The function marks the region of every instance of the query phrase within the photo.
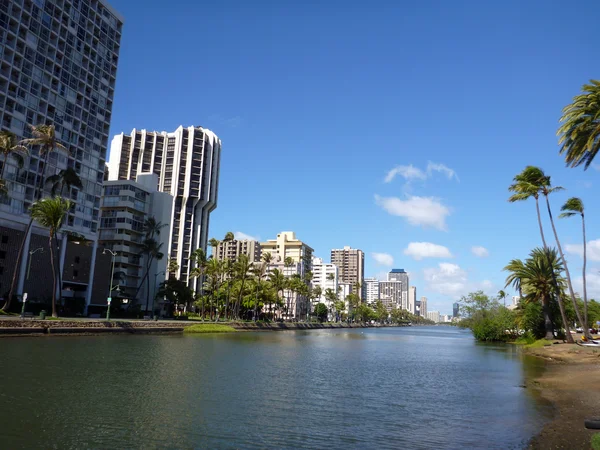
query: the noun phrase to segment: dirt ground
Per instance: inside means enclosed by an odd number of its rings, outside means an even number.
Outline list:
[[[543,450],[550,449],[591,449],[590,442],[593,432],[585,429],[584,420],[591,417],[600,417],[600,350],[587,348],[569,344],[560,344],[547,347],[526,350],[531,354],[543,358],[549,362],[547,369],[541,377],[530,382],[531,388],[539,390],[541,396],[552,403],[556,410],[556,417],[542,429],[541,433],[531,441],[530,448]]]

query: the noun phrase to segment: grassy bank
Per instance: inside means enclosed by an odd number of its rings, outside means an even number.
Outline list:
[[[185,327],[184,333],[188,334],[207,333],[211,333],[234,332],[238,330],[228,325],[207,323],[208,324],[197,324]]]

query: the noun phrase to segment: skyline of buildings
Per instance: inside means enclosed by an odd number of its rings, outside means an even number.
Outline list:
[[[222,260],[226,259],[235,260],[241,255],[247,255],[251,263],[258,262],[261,260],[261,247],[259,242],[254,240],[241,240],[233,239],[235,240],[228,241],[224,240],[220,241],[218,246],[212,248],[212,255],[217,259]]]
[[[345,245],[342,249],[331,249],[331,263],[335,264],[339,270],[338,274],[340,282],[348,284],[353,288],[358,284],[360,284],[360,288],[358,294],[361,299],[365,299],[366,291],[364,284],[364,252],[359,249],[355,249]]]

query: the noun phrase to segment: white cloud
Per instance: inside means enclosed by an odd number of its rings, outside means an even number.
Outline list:
[[[588,269],[586,272],[587,294],[588,300],[595,299],[596,301],[600,300],[600,271],[597,267],[596,269]],[[576,295],[583,296],[583,280],[581,274],[573,279],[573,285]]]
[[[481,246],[474,246],[471,248],[471,252],[476,256],[482,258],[488,257],[489,256],[489,252],[485,247]]]
[[[260,237],[256,236],[252,236],[244,233],[240,231],[237,231],[233,233],[236,240],[249,240],[260,241]]]
[[[446,231],[447,227],[446,222],[446,217],[450,215],[450,210],[437,199],[433,197],[408,196],[406,200],[402,200],[396,197],[381,197],[375,194],[375,203],[392,215],[403,217],[412,225],[437,228],[437,229]]]
[[[443,164],[428,162],[427,169],[427,173],[430,177],[433,172],[437,172],[444,173],[450,181],[453,177],[458,181],[460,181],[455,171]]]
[[[587,259],[591,261],[600,261],[600,239],[596,239],[587,242]],[[566,244],[565,247],[566,252],[577,255],[583,257],[583,244]]]
[[[426,285],[426,290],[449,296],[455,299],[474,291],[481,290],[489,292],[495,287],[492,282],[488,280],[484,280],[480,282],[473,282],[469,281],[467,272],[456,264],[450,263],[439,263],[437,267],[423,269],[424,278]]]
[[[412,180],[417,179],[424,180],[427,178],[427,174],[420,169],[415,167],[412,164],[407,166],[398,166],[390,170],[387,174],[384,180],[385,183],[389,183],[398,175],[400,175],[407,180]]]
[[[393,258],[390,254],[373,252],[374,253],[371,253],[372,258],[376,261],[377,265],[384,266],[392,266],[394,262]]]
[[[375,278],[380,281],[387,281],[388,271],[380,271],[382,272],[378,272],[373,275],[373,278]]]
[[[449,249],[447,247],[427,242],[411,242],[408,246],[403,253],[406,255],[411,257],[416,260],[420,260],[424,258],[452,258],[453,256]]]

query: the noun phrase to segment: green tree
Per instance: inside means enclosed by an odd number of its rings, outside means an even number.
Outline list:
[[[389,314],[386,307],[385,306],[381,300],[377,300],[375,304],[375,312],[376,318],[380,323],[384,323],[388,318]]]
[[[223,240],[225,242],[227,242],[235,240],[235,237],[233,232],[227,232],[224,237]]]
[[[239,257],[235,265],[235,272],[237,280],[239,280],[240,284],[239,292],[237,301],[235,309],[235,317],[239,320],[239,313],[244,293],[244,287],[246,283],[249,278],[250,272],[252,266],[247,255],[242,254]]]
[[[585,216],[584,205],[581,199],[576,197],[572,197],[567,200],[561,208],[562,213],[558,216],[561,218],[571,217],[575,215],[580,215],[582,222],[583,250],[583,267],[582,271],[583,289],[583,305],[584,313],[582,326],[583,326],[586,337],[590,338],[589,330],[588,311],[587,288],[586,276],[587,254],[586,229],[585,224]]]
[[[54,251],[53,238],[60,229],[64,219],[71,206],[71,201],[56,197],[54,198],[48,198],[36,201],[32,206],[31,211],[31,217],[41,225],[49,229],[49,245],[51,257],[51,266],[53,278],[52,303],[52,317],[58,317],[56,307],[57,275]]]
[[[504,290],[500,290],[497,295],[498,295],[498,298],[503,300],[504,306],[506,306],[506,302],[505,300],[507,296],[506,292]]]
[[[574,97],[572,102],[563,109],[563,113],[560,119],[561,125],[558,130],[560,149],[560,154],[564,155],[568,167],[576,167],[583,164],[586,170],[593,161],[600,147],[600,81],[591,79],[590,84],[585,84],[582,89],[583,93]]]
[[[51,196],[55,196],[58,191],[62,197],[65,186],[68,190],[69,193],[72,186],[79,188],[77,189],[82,189],[83,185],[81,180],[76,171],[72,168],[68,168],[60,171],[58,174],[50,176],[46,180],[46,184],[49,184],[51,187]]]
[[[34,199],[37,201],[41,198],[43,190],[42,189],[49,156],[51,152],[59,149],[66,150],[66,147],[59,142],[56,137],[54,125],[37,125],[31,127],[32,138],[22,140],[20,144],[39,148],[39,154],[44,160],[41,176],[36,175]],[[31,229],[34,219],[30,218],[22,239],[15,264],[8,298],[2,310],[8,310],[15,292],[20,266],[26,241]]]
[[[204,284],[204,277],[206,272],[207,262],[208,262],[205,251],[201,248],[198,248],[190,254],[189,261],[192,267],[189,274],[189,278],[199,278],[200,280],[199,284],[200,288],[196,294],[201,297],[202,301],[202,309],[201,316],[203,322],[205,318],[205,306],[204,297],[202,293]]]
[[[0,173],[0,178],[5,180],[5,172],[8,160],[12,158],[16,161],[19,168],[22,168],[24,164],[24,158],[29,155],[26,147],[17,143],[16,135],[9,131],[0,131],[0,153],[4,156],[2,170]]]
[[[269,275],[269,280],[273,288],[277,293],[281,293],[282,301],[284,298],[284,291],[286,287],[286,278],[280,270],[276,268]]]
[[[172,307],[178,305],[189,305],[193,300],[193,291],[182,281],[175,278],[170,278],[160,284],[158,289],[157,296],[164,298]]]
[[[481,291],[477,291],[462,297],[459,302],[461,305],[461,315],[465,318],[461,322],[461,326],[466,326],[471,329],[475,338],[481,341],[503,341],[512,337],[510,331],[515,329],[515,322],[514,313],[499,304],[497,299],[489,297]]]
[[[327,306],[323,303],[320,302],[316,304],[314,309],[314,313],[319,322],[324,322],[327,318],[328,310]]]

